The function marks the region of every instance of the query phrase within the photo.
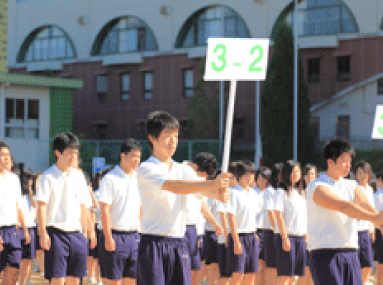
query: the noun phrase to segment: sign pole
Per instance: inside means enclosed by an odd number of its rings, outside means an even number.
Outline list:
[[[237,81],[235,80],[231,80],[231,81],[228,106],[226,120],[225,138],[224,143],[224,148],[222,166],[222,172],[224,173],[228,172],[228,169],[230,153],[231,145],[232,131],[234,116],[234,108],[236,92]]]

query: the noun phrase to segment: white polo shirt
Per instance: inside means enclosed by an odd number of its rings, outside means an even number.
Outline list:
[[[304,236],[307,232],[307,203],[305,198],[294,188],[290,191],[289,195],[284,189],[278,188],[275,194],[275,201],[274,210],[282,212],[287,233],[288,234],[296,236]],[[278,226],[276,223],[275,233],[280,233]]]
[[[264,217],[265,213],[264,208],[264,191],[262,191],[256,186],[254,189],[254,190],[257,194],[257,198],[259,209],[258,213],[256,215],[256,225],[258,229],[264,229]]]
[[[368,185],[365,187],[359,184],[359,186],[364,192],[370,204],[375,207],[374,204],[374,195],[372,187],[369,185]],[[371,222],[363,220],[358,220],[358,230],[359,232],[366,231],[370,230],[374,228],[374,226]]]
[[[96,218],[96,224],[98,229],[102,229],[101,218],[101,213],[99,201],[99,189],[98,189],[96,190],[95,190],[94,194],[97,201],[97,205]]]
[[[99,196],[99,202],[110,205],[110,223],[111,229],[122,231],[140,231],[140,223],[139,219],[141,202],[138,188],[137,177],[137,173],[135,172],[130,176],[118,166],[117,166],[102,178],[100,185]]]
[[[171,167],[152,156],[149,159],[142,163],[138,169],[137,176],[143,211],[141,222],[141,229],[143,234],[172,237],[177,238],[183,238],[186,231],[186,195],[179,195],[166,190],[162,190],[162,185],[168,180],[185,180],[190,181],[199,179],[194,170],[189,166],[172,161]]]
[[[248,191],[244,189],[238,184],[237,190],[230,191],[230,199],[227,205],[226,209],[227,213],[235,215],[236,218],[237,230],[238,233],[252,233],[257,230],[256,217],[260,210],[257,193],[252,189]]]
[[[274,209],[275,199],[274,201],[275,190],[270,184],[264,191],[263,195],[263,199],[264,211],[265,211],[263,223],[264,229],[267,229],[274,230],[271,224],[267,210],[268,211],[273,211]]]
[[[63,231],[82,231],[81,220],[81,205],[87,205],[87,196],[89,193],[87,184],[84,176],[82,172],[76,169],[71,168],[69,173],[62,172],[55,164],[43,173],[39,181],[36,196],[36,201],[40,201],[46,203],[46,226],[52,226]]]
[[[10,172],[6,171],[4,176],[0,175],[0,227],[17,225],[18,221],[18,218],[16,206],[17,202],[20,206],[21,198],[21,188],[20,181],[17,175]]]
[[[21,198],[19,205],[20,208],[23,214],[25,222],[27,227],[30,228],[36,227],[36,208],[34,207],[32,207],[31,201],[29,197],[29,195],[22,195]]]
[[[220,214],[222,213],[226,214],[226,204],[228,203],[223,203],[219,201],[213,200],[212,200],[216,205],[216,210],[218,214],[218,219],[216,220],[220,223],[221,227],[222,225]],[[223,232],[222,234],[217,237],[217,243],[220,244],[224,244],[225,242],[225,236]],[[227,232],[230,233],[230,227],[228,219],[227,220]],[[229,191],[232,191],[232,188],[229,188]],[[214,231],[214,229],[210,231]]]
[[[207,198],[206,201],[206,203],[209,209],[213,215],[216,221],[217,220],[221,225],[220,220],[220,214],[218,211],[218,205],[221,204],[223,204],[218,201],[213,199]],[[213,225],[212,225],[206,221],[205,228],[206,231],[215,232]]]
[[[323,208],[315,204],[313,200],[313,196],[318,186],[326,186],[330,191],[341,199],[346,201],[353,202],[355,195],[356,181],[341,178],[336,181],[332,179],[325,174],[322,174],[321,176],[309,184],[306,190],[307,201],[308,233],[309,237],[308,248],[310,250],[321,249],[341,249],[345,248],[354,249],[358,249],[358,238],[357,221],[340,212]]]
[[[201,212],[200,212],[198,216],[198,221],[196,225],[197,233],[198,236],[200,236],[204,235],[205,231],[205,227],[206,221]]]

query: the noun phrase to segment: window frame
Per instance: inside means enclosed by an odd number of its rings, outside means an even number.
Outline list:
[[[186,98],[192,98],[194,95],[194,72],[193,68],[187,68],[183,69],[183,96]],[[186,72],[191,72],[192,76],[192,86],[186,86]],[[189,96],[187,95],[187,91],[190,91],[191,89],[191,96]]]
[[[351,81],[351,56],[338,56],[337,59],[337,78],[339,82],[344,82]],[[342,64],[341,60],[343,60],[344,59],[348,59],[348,72],[343,70],[341,70]],[[348,73],[348,77],[347,75]]]
[[[5,109],[4,115],[4,119],[3,130],[4,138],[9,139],[21,139],[36,140],[40,140],[41,118],[41,100],[37,98],[27,98],[9,97],[5,97],[4,100],[5,107],[7,104],[7,100],[11,100],[14,102],[13,106],[14,117],[17,113],[17,106],[16,101],[21,100],[24,104],[24,110],[23,123],[7,123],[7,113]],[[38,101],[38,118],[36,126],[28,126],[29,116],[29,101]],[[7,136],[7,128],[23,128],[24,132],[22,137],[17,137]],[[33,137],[28,137],[30,129],[37,131],[37,135]]]
[[[152,71],[145,71],[147,72],[143,72],[143,96],[144,100],[151,100],[153,99],[153,95],[154,75]],[[152,88],[150,89],[146,89],[146,75],[149,75],[147,74],[151,74],[152,86]],[[151,97],[149,98],[147,98],[147,93],[151,93]]]
[[[320,71],[321,61],[320,57],[315,57],[317,58],[309,58],[307,61],[307,79],[308,83],[319,83],[320,81]],[[310,68],[310,62],[311,64],[315,61],[319,61],[317,63],[317,67],[318,67],[316,71],[318,71],[315,73],[310,72],[315,68]],[[314,67],[316,67],[315,64]]]
[[[350,115],[339,115],[337,116],[336,131],[336,137],[350,141],[351,133],[351,119]],[[347,136],[340,135],[340,128],[345,126],[349,127],[348,128]]]
[[[108,79],[107,75],[96,75],[96,86],[97,102],[101,104],[105,104],[107,102],[108,84]],[[106,91],[99,91],[98,86],[98,79],[101,77],[105,77],[106,81]]]
[[[129,72],[125,72],[120,74],[120,97],[122,101],[128,101],[130,100],[131,84],[131,74]],[[123,81],[124,76],[129,76],[129,90],[124,90],[124,83],[123,85],[124,79]],[[127,94],[127,98],[125,100],[124,96],[126,96]]]
[[[378,96],[382,96],[383,94],[383,78],[381,78],[377,80],[377,94]]]

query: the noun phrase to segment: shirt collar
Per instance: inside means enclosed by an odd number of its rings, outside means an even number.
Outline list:
[[[162,166],[168,168],[166,169],[170,169],[173,168],[175,165],[175,163],[173,159],[171,159],[172,166],[171,167],[172,168],[169,168],[169,166],[165,163],[161,161],[157,158],[152,155],[151,155],[149,159],[150,160],[151,160],[157,164],[160,164]]]
[[[118,164],[115,168],[117,172],[120,176],[124,178],[128,178],[128,177],[130,178],[131,176],[125,172]],[[133,172],[133,174],[132,177],[133,176],[135,172]]]
[[[53,164],[55,165],[53,166],[55,174],[60,177],[65,176],[68,174],[60,170],[57,166],[57,164]],[[72,171],[72,168],[69,168],[68,176]]]
[[[329,177],[326,173],[322,173],[321,176],[322,178],[323,176],[323,179],[331,185],[334,185],[342,181],[343,179],[341,176],[339,180],[335,180]]]

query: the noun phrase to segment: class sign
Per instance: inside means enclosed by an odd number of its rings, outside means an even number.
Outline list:
[[[208,41],[207,53],[204,80],[209,81],[227,81],[232,80],[255,81],[262,81],[266,79],[269,45],[269,39],[248,39],[226,38],[209,38]]]

